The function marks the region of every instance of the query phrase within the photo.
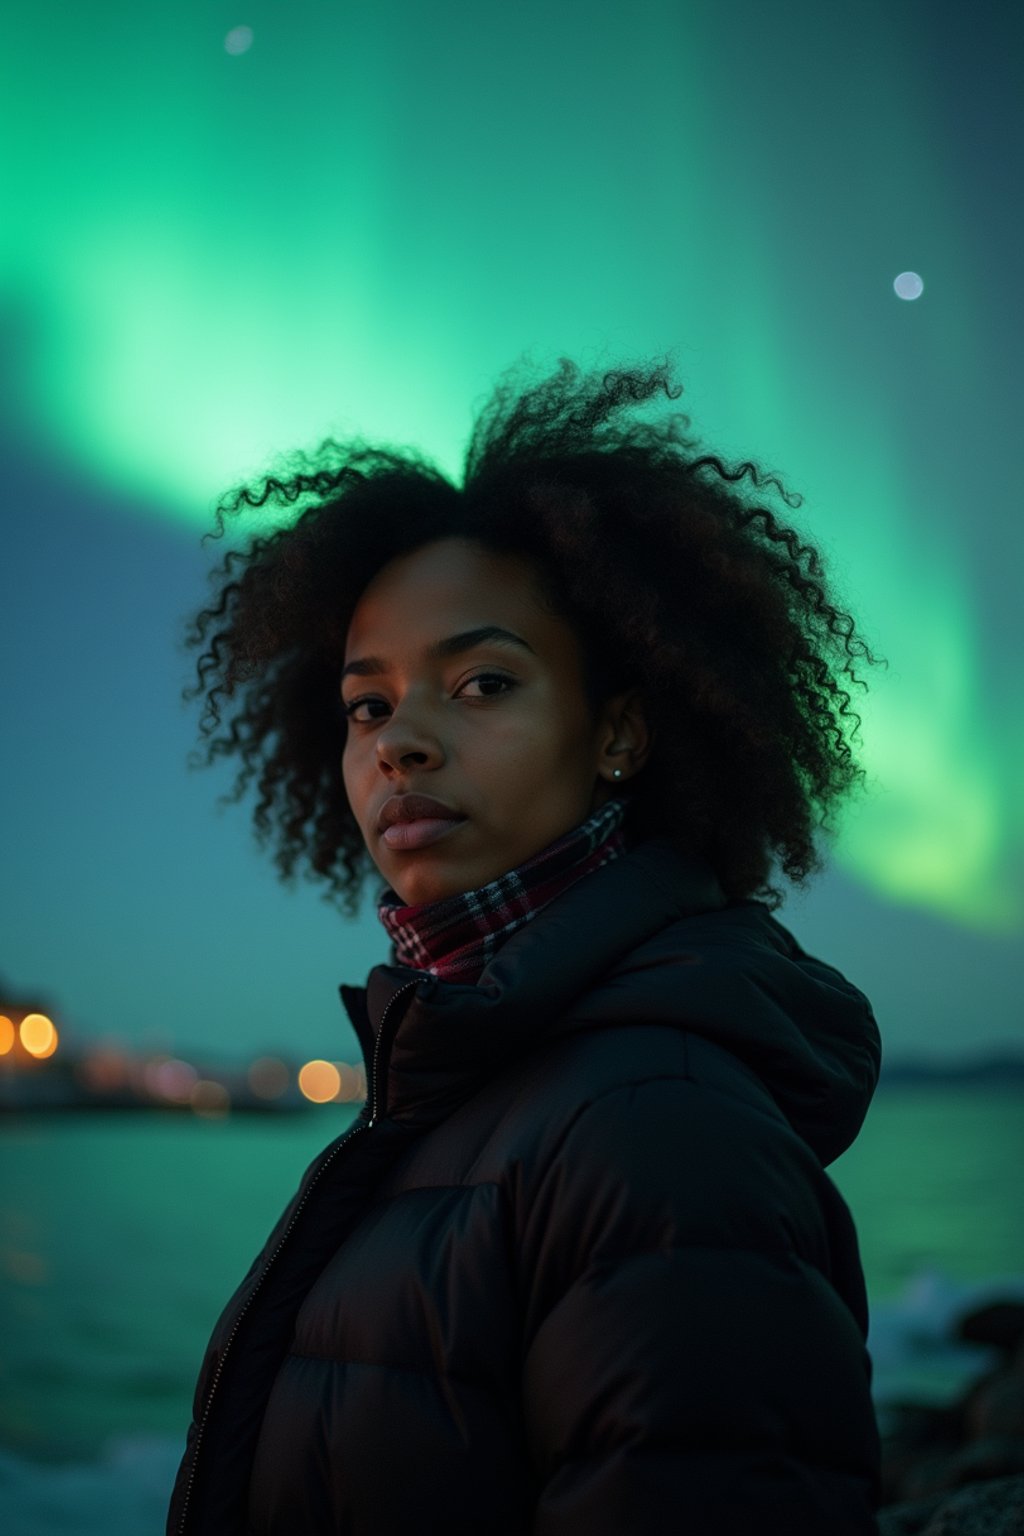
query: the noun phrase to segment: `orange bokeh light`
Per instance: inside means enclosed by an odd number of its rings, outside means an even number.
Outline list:
[[[298,1074],[298,1086],[305,1097],[315,1103],[325,1103],[335,1098],[341,1086],[341,1076],[333,1063],[320,1059],[315,1059],[304,1064]]]
[[[48,1017],[40,1013],[29,1013],[22,1019],[19,1029],[20,1041],[25,1050],[37,1058],[45,1058],[51,1056],[57,1048],[58,1036],[56,1028]]]
[[[8,1054],[13,1048],[15,1042],[16,1034],[13,1021],[5,1015],[0,1015],[0,1055]]]

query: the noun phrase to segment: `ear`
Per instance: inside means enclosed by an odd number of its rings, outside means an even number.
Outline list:
[[[603,707],[598,734],[599,752],[596,768],[597,774],[612,785],[622,785],[645,765],[653,745],[653,733],[647,718],[647,712],[641,693],[636,689],[630,689],[611,697]],[[615,777],[615,769],[622,771]]]

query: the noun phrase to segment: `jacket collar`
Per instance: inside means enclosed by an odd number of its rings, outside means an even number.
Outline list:
[[[342,986],[341,994],[369,1067],[380,1020],[396,992],[415,981],[392,1040],[383,1107],[391,1119],[425,1128],[446,1116],[501,1066],[547,1033],[636,1022],[662,1022],[702,1035],[745,1061],[768,1088],[792,1125],[827,1164],[850,1145],[861,1127],[877,1081],[882,1046],[869,1001],[834,968],[809,956],[760,901],[728,902],[708,864],[680,853],[662,839],[648,839],[571,886],[505,942],[473,986],[446,982],[400,965],[373,967],[364,988]]]
[[[446,982],[400,965],[378,965],[369,972],[366,988],[341,986],[341,995],[369,1068],[379,1021],[395,993],[419,977],[391,1047],[385,1102],[388,1116],[433,1122],[459,1103],[502,1063],[545,1033],[616,963],[666,925],[690,913],[726,905],[716,877],[699,859],[681,857],[666,841],[650,838],[569,887],[503,944],[473,985]]]

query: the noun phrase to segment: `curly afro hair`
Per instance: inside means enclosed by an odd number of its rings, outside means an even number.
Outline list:
[[[878,664],[849,615],[834,605],[819,552],[760,502],[770,490],[794,507],[802,501],[748,460],[732,467],[699,446],[682,411],[658,423],[629,418],[629,409],[662,394],[677,399],[669,362],[584,374],[564,357],[552,377],[519,391],[504,373],[471,432],[461,489],[418,453],[332,439],[286,459],[287,471],[230,491],[217,505],[214,538],[241,509],[265,509],[269,526],[226,554],[210,575],[214,600],[190,621],[185,645],[202,649],[186,699],[202,698],[200,764],[233,754],[241,765],[227,801],[237,801],[256,778],[255,829],[260,844],[274,843],[278,872],[289,883],[300,868],[352,917],[373,865],[346,799],[340,765],[347,728],[338,685],[350,615],[368,582],[391,559],[448,535],[471,538],[490,550],[528,557],[550,608],[573,626],[582,646],[587,697],[592,713],[613,693],[635,686],[645,702],[654,743],[650,760],[629,784],[626,829],[635,837],[658,835],[707,858],[731,900],[759,899],[777,908],[783,893],[769,882],[774,862],[796,884],[823,865],[814,830],[833,835],[836,804],[865,777],[849,745],[861,725],[842,680],[858,683],[853,658]]]

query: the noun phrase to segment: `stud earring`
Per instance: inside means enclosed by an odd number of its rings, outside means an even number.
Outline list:
[[[619,768],[615,768],[612,773],[613,778],[617,779],[621,778],[623,769]]]

